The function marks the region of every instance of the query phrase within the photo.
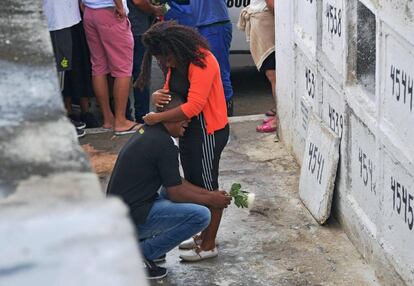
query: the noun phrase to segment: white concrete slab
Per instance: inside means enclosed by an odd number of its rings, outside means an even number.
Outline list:
[[[339,157],[339,148],[340,138],[333,132],[315,115],[311,115],[308,128],[308,134],[305,146],[304,157],[301,172],[299,188],[299,194],[302,201],[315,219],[320,224],[324,224],[330,215],[331,206],[336,173]]]

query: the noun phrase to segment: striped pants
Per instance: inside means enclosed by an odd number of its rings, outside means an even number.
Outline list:
[[[214,190],[218,190],[219,163],[222,152],[227,143],[229,135],[229,125],[227,125],[222,129],[217,131],[213,134],[207,134],[206,126],[203,114],[193,117],[184,135],[180,140],[180,158],[186,180],[195,185],[212,191]]]

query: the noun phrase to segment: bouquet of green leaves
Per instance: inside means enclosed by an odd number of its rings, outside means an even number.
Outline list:
[[[233,183],[230,190],[230,195],[234,200],[235,205],[239,208],[250,208],[253,206],[255,198],[255,194],[253,193],[248,192],[241,189],[241,184],[237,183]]]
[[[168,4],[166,0],[151,0],[151,3],[158,6],[162,6],[164,11],[164,15],[165,14],[169,11],[171,7]]]

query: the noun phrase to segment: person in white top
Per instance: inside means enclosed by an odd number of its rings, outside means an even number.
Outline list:
[[[250,42],[250,48],[252,56],[258,70],[264,73],[271,84],[273,97],[276,105],[276,95],[275,91],[276,79],[275,62],[276,64],[275,51],[274,0],[252,0],[250,5],[242,11],[239,19],[238,28],[246,32],[246,40]],[[257,132],[275,132],[277,129],[277,125],[276,106],[265,113],[268,117],[256,128]]]
[[[72,27],[80,23],[81,18],[78,0],[62,0],[58,1],[54,0],[43,0],[43,9],[47,22],[48,29],[50,32],[51,39],[54,52],[60,85],[60,90],[63,91],[65,87],[65,74],[71,70],[73,65],[73,56]],[[70,119],[76,128],[78,137],[82,137],[86,134],[84,130],[86,124]]]
[[[78,0],[58,0],[60,1],[52,0],[43,0],[43,10],[47,20],[48,26],[49,31],[54,31],[59,30],[70,27],[80,22],[81,19]]]

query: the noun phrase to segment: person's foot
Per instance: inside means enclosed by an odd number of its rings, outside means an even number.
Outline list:
[[[276,116],[276,110],[277,109],[273,108],[271,109],[264,114],[267,116],[272,117]]]
[[[276,117],[273,117],[272,119],[268,121],[263,123],[264,124],[259,125],[256,127],[256,131],[262,133],[266,133],[275,132],[277,128],[277,122]]]
[[[168,272],[168,271],[166,268],[158,266],[152,261],[144,259],[144,263],[146,268],[147,274],[147,279],[152,280],[161,279],[167,276]]]
[[[97,128],[100,126],[98,121],[94,115],[92,113],[88,112],[83,112],[85,113],[81,113],[80,118],[80,120],[86,124],[86,128]]]
[[[166,261],[166,254],[163,255],[153,260],[154,263],[161,263]]]
[[[86,134],[85,130],[83,129],[76,129],[77,133],[77,138],[81,138],[85,136]]]
[[[123,129],[115,130],[114,128],[114,135],[119,136],[131,134],[135,133],[138,130],[142,127],[142,124],[132,122],[134,123],[127,129]]]
[[[228,117],[232,117],[233,115],[234,109],[233,102],[233,98],[230,98],[227,102],[226,100],[227,108],[227,115]]]
[[[194,262],[203,260],[216,257],[218,256],[218,251],[217,247],[212,248],[214,249],[208,250],[202,250],[199,246],[194,248],[190,250],[184,251],[178,256],[184,261]]]
[[[78,116],[74,114],[69,114],[68,117],[73,125],[74,125],[76,129],[84,129],[86,126],[86,124],[80,120],[79,116]]]
[[[179,245],[179,249],[188,250],[188,249],[192,249],[197,246],[201,244],[202,241],[200,237],[198,236],[194,236],[184,241]]]

